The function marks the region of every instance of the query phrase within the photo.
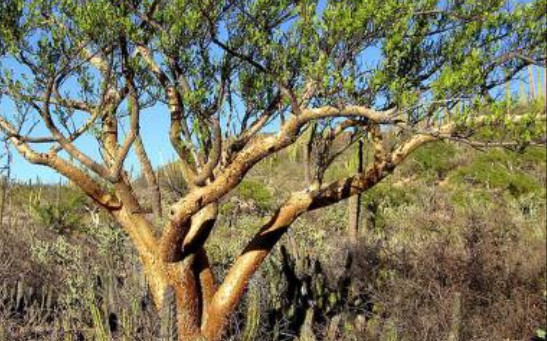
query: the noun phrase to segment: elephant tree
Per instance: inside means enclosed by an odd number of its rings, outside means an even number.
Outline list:
[[[176,297],[179,338],[221,340],[228,318],[244,294],[247,283],[288,228],[300,215],[338,202],[369,189],[391,173],[412,151],[433,140],[452,140],[475,145],[525,146],[544,137],[543,107],[512,115],[498,99],[500,87],[530,65],[545,65],[545,1],[524,2],[488,1],[394,1],[322,1],[96,0],[7,0],[0,3],[0,88],[3,110],[0,127],[4,137],[27,161],[49,167],[71,180],[118,222],[133,243],[139,255],[155,305],[162,310],[168,290]],[[287,197],[234,261],[223,280],[214,278],[205,246],[217,218],[219,201],[239,184],[251,168],[264,159],[288,147],[311,129],[313,151],[310,184]],[[145,141],[140,134],[141,113],[148,108],[155,115],[169,115],[170,129],[156,134],[168,134],[189,190],[162,215],[160,193]],[[366,134],[372,142],[374,159],[365,170],[326,184],[323,174],[341,153]],[[136,196],[126,166],[129,155],[136,154],[149,185],[156,219],[151,219]],[[92,156],[89,145],[99,150],[99,156]],[[154,226],[163,221],[163,230]]]

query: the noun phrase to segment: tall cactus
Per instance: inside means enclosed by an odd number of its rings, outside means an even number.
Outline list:
[[[338,333],[336,325],[328,326],[328,321],[350,308],[351,311],[362,312],[370,309],[368,300],[356,299],[350,272],[352,265],[352,254],[347,252],[343,274],[336,279],[329,281],[319,260],[313,260],[308,254],[298,266],[294,258],[283,245],[281,250],[281,269],[280,273],[283,277],[283,285],[271,287],[273,297],[282,297],[274,306],[273,322],[282,319],[288,320],[288,332],[299,335],[299,340],[306,341],[324,337],[331,338]],[[324,329],[326,335],[322,336],[315,333],[316,329]],[[354,316],[348,316],[351,320]]]
[[[246,316],[245,327],[242,338],[242,341],[252,341],[257,339],[260,325],[261,307],[261,297],[260,292],[256,285],[251,285],[249,289],[247,301],[247,307]]]

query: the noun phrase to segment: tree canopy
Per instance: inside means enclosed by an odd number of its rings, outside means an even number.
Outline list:
[[[115,217],[132,239],[142,259],[156,304],[161,308],[163,292],[172,287],[177,293],[180,338],[200,335],[217,340],[222,334],[222,326],[242,295],[247,281],[291,223],[305,212],[330,205],[374,186],[420,145],[440,138],[479,145],[492,144],[525,146],[545,139],[544,107],[536,107],[519,114],[512,111],[511,101],[499,89],[530,65],[546,65],[546,0],[521,2],[494,0],[433,1],[429,0],[312,1],[74,0],[5,0],[0,5],[0,99],[4,105],[0,125],[4,137],[30,162],[45,165],[67,177]],[[256,163],[294,143],[303,135],[312,140],[316,152],[312,182],[292,194],[236,260],[225,280],[216,288],[203,246],[216,220],[218,200],[235,188]],[[132,184],[125,168],[128,155],[135,152],[151,187],[156,217],[162,218],[161,194],[140,131],[140,113],[152,107],[157,115],[168,115],[171,123],[168,133],[190,191],[170,208],[161,237],[154,234],[153,221],[146,216],[132,189]],[[367,137],[374,146],[374,163],[364,171],[325,184],[322,176],[335,159],[357,140]],[[76,146],[84,138],[93,140],[102,157],[94,158]],[[333,143],[343,136],[343,145]]]

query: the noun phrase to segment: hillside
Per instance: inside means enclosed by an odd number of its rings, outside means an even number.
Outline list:
[[[435,143],[419,150],[391,176],[361,197],[362,217],[359,244],[347,242],[347,202],[306,215],[297,221],[249,285],[245,301],[231,323],[232,340],[293,340],[297,335],[302,340],[495,340],[510,339],[527,340],[546,329],[546,150],[542,147],[533,147],[521,152],[498,149],[479,150],[447,143]],[[9,188],[0,242],[0,340],[152,340],[173,335],[172,316],[156,316],[153,311],[134,251],[115,224],[72,187],[12,183]],[[207,246],[216,272],[222,274],[249,238],[291,190],[302,187],[304,179],[301,150],[297,146],[260,163],[221,205],[221,217]],[[168,165],[159,170],[162,192],[168,203],[184,190],[176,165]],[[326,177],[348,174],[355,168],[354,150],[349,150]],[[139,194],[145,198],[146,188],[141,184]]]

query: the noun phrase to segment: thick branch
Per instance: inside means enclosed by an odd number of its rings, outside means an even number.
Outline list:
[[[145,178],[151,195],[152,207],[153,211],[157,218],[161,218],[162,214],[161,199],[161,194],[157,177],[144,146],[140,135],[136,138],[134,146],[141,168],[143,174]]]
[[[206,164],[202,167],[200,174],[193,180],[196,186],[203,186],[206,182],[213,174],[213,172],[219,163],[222,149],[222,137],[220,123],[218,119],[213,119],[212,125],[213,135],[213,145],[211,150],[208,156],[208,160]]]
[[[92,160],[91,158],[80,151],[62,134],[53,121],[50,112],[50,105],[49,100],[51,96],[51,91],[53,84],[50,82],[47,87],[45,97],[46,99],[42,109],[39,113],[48,129],[64,150],[71,156],[87,167],[98,175],[104,177],[108,174],[106,168]]]
[[[130,95],[130,105],[131,115],[130,130],[123,143],[121,147],[118,151],[115,159],[110,169],[110,173],[108,177],[107,177],[110,181],[115,182],[119,180],[123,165],[131,148],[137,137],[139,129],[139,118],[140,110],[137,97],[136,90],[133,88]]]
[[[0,117],[0,128],[12,135],[9,139],[20,154],[31,163],[48,166],[52,168],[69,179],[78,186],[90,197],[100,205],[110,210],[114,210],[120,208],[120,203],[117,198],[111,195],[97,182],[78,168],[59,157],[56,153],[52,152],[46,153],[39,153],[30,148],[28,144],[18,138],[14,135],[15,129],[4,118]]]
[[[228,317],[234,310],[239,300],[242,296],[249,280],[281,237],[295,220],[305,212],[336,203],[353,195],[361,193],[375,185],[391,172],[395,166],[401,162],[414,150],[425,143],[435,140],[434,137],[424,135],[412,138],[394,151],[388,159],[373,165],[364,172],[351,177],[334,182],[315,191],[294,193],[289,200],[282,205],[268,223],[262,227],[231,267],[225,279],[216,292],[210,305],[208,314],[202,325],[202,330],[205,336],[212,340],[219,340],[222,336],[217,333],[223,329]]]
[[[390,115],[394,111],[381,112],[361,107],[348,107],[344,109],[326,108],[305,110],[298,116],[294,116],[286,122],[277,136],[270,136],[259,139],[237,154],[233,162],[207,186],[195,189],[173,206],[170,212],[170,218],[171,222],[161,238],[160,247],[162,256],[165,261],[173,261],[175,246],[183,240],[188,231],[185,227],[189,226],[192,215],[207,205],[217,200],[239,184],[247,172],[258,162],[268,156],[294,143],[299,136],[301,128],[309,121],[327,117],[349,116],[366,117],[372,121],[387,122],[394,122]]]
[[[171,120],[170,131],[169,135],[171,144],[177,153],[182,164],[183,175],[186,182],[190,185],[194,184],[194,178],[196,175],[196,171],[190,162],[190,151],[181,138],[183,131],[183,107],[182,100],[179,93],[167,75],[154,60],[152,52],[149,48],[143,45],[138,45],[137,50],[141,55],[149,68],[165,91],[166,93]],[[185,91],[190,91],[187,83],[183,82]]]

